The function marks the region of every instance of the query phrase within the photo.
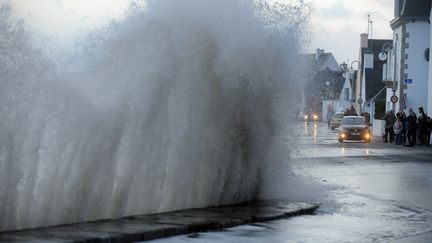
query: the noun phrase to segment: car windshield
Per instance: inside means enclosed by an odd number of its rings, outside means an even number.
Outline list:
[[[366,124],[365,119],[364,117],[345,117],[342,121],[342,125],[364,125]]]

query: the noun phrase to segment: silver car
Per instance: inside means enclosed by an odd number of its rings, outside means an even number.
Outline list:
[[[331,130],[334,130],[340,126],[343,116],[344,118],[344,113],[342,112],[337,112],[335,113],[334,113],[331,119],[330,126]]]

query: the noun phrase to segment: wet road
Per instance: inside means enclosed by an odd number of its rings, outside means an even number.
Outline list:
[[[290,163],[291,169],[299,179],[293,181],[287,189],[287,195],[293,200],[312,200],[322,202],[317,214],[312,216],[302,216],[289,219],[231,228],[223,232],[212,232],[189,236],[182,236],[159,240],[161,242],[432,242],[432,147],[407,147],[385,144],[378,140],[368,144],[356,142],[337,143],[337,132],[327,130],[326,124],[299,124],[299,137],[293,145],[294,149]]]

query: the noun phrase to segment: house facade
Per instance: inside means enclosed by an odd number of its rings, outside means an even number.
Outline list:
[[[343,87],[345,83],[345,78],[343,77],[344,71],[337,62],[332,53],[327,53],[321,49],[317,49],[315,53],[311,54],[305,54],[304,59],[305,63],[309,70],[308,75],[307,82],[304,87],[304,111],[308,113],[313,112],[320,113],[324,121],[327,113],[337,111],[338,107],[338,101],[343,91]]]
[[[386,109],[395,111],[404,110],[411,108],[417,109],[419,107],[423,107],[427,110],[431,109],[428,96],[429,88],[429,57],[430,35],[430,25],[429,20],[430,16],[431,4],[431,0],[395,0],[395,17],[390,23],[393,33],[393,39],[392,48],[388,52],[389,61],[393,61],[393,65],[388,65],[387,80],[386,105]]]
[[[429,64],[429,75],[428,94],[428,100],[426,110],[429,115],[432,115],[432,64],[430,61]],[[429,48],[432,46],[432,26],[431,26],[429,31],[430,37],[429,41],[430,39]],[[429,52],[424,54],[429,57],[429,61],[431,56],[430,51]],[[431,8],[430,20],[431,22],[432,20],[432,10]],[[432,9],[432,6],[431,7]]]
[[[347,64],[343,62],[340,66],[343,71],[342,75],[343,79],[343,86],[339,88],[336,95],[330,98],[333,98],[328,100],[325,96],[322,102],[322,107],[323,121],[327,121],[327,116],[324,116],[328,113],[340,112],[344,112],[348,108],[350,108],[354,101],[353,87],[354,81],[354,77],[356,73],[351,69],[349,69]]]
[[[357,77],[358,90],[357,92],[357,112],[360,114],[364,112],[368,112],[372,118],[380,118],[384,116],[385,112],[385,107],[386,93],[384,92],[386,84],[382,82],[383,80],[383,73],[388,70],[385,61],[380,59],[379,55],[383,49],[392,44],[392,39],[368,39],[368,34],[361,34],[360,38],[361,40],[361,45],[359,57],[359,71]]]

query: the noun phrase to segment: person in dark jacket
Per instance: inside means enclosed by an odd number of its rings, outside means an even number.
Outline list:
[[[407,132],[408,146],[409,146],[413,147],[416,143],[416,139],[417,123],[417,118],[416,113],[414,113],[412,108],[409,108],[409,114],[407,118],[406,119],[406,126]]]
[[[402,145],[406,145],[407,130],[406,125],[406,115],[404,111],[403,110],[398,113],[399,114],[398,118],[399,117],[402,123],[403,128],[402,129],[401,133],[402,139]]]
[[[420,142],[419,146],[424,146],[426,143],[425,139],[427,126],[427,117],[425,113],[424,112],[423,107],[419,107],[418,125],[418,137]]]
[[[385,127],[384,144],[385,142],[386,144],[389,139],[392,144],[394,140],[394,133],[393,126],[395,122],[396,118],[394,114],[390,111],[388,112],[387,112],[383,119],[384,121],[385,119]]]
[[[430,142],[430,138],[432,130],[432,121],[430,117],[428,115],[427,119],[426,130],[426,135],[425,139],[426,143],[426,146],[431,146]]]

